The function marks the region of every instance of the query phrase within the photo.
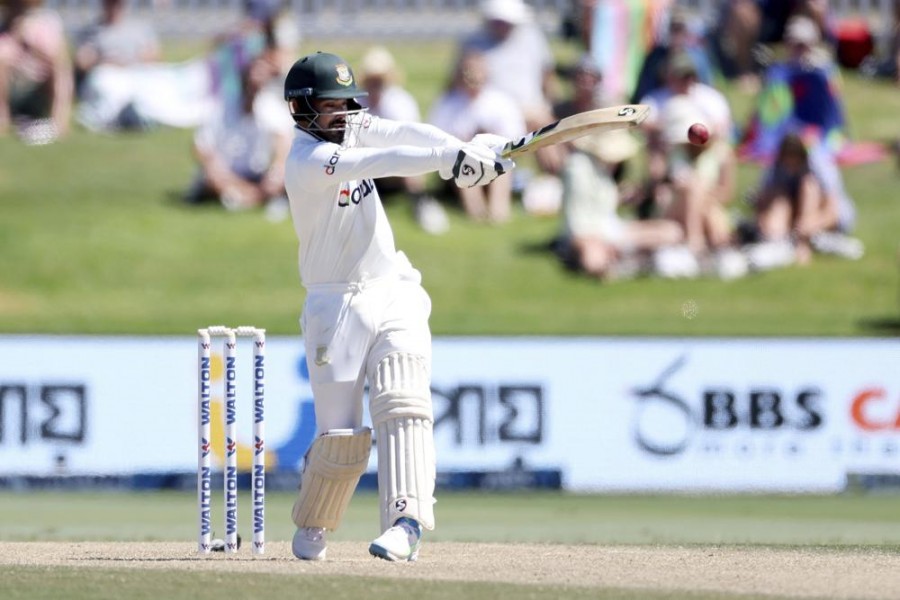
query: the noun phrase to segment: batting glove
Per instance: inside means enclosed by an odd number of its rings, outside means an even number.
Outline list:
[[[503,158],[495,151],[478,144],[468,143],[458,150],[454,163],[450,169],[441,169],[440,174],[442,178],[447,179],[453,178],[457,186],[463,188],[468,188],[487,185],[501,175],[511,170],[515,165],[511,159]]]
[[[470,142],[470,143],[480,145],[489,148],[499,154],[507,143],[511,141],[510,139],[500,135],[488,133],[481,133],[474,136]]]

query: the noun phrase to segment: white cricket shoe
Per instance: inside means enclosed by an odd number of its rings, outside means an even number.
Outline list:
[[[314,561],[326,559],[326,548],[325,529],[318,527],[297,528],[293,537],[292,546],[292,552],[298,559]]]
[[[403,517],[397,520],[395,524],[372,542],[369,547],[369,552],[374,556],[390,561],[416,561],[421,544],[421,529],[418,523],[414,520]]]

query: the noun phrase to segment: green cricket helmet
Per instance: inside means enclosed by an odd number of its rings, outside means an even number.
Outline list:
[[[284,86],[284,98],[289,104],[291,113],[298,125],[313,133],[321,133],[327,131],[341,131],[345,128],[320,129],[316,122],[319,114],[313,106],[312,100],[327,99],[348,99],[348,116],[362,111],[363,107],[355,99],[369,94],[359,89],[353,72],[345,60],[336,55],[320,51],[303,57],[294,63],[286,76]]]
[[[317,53],[306,56],[295,62],[289,71],[285,80],[284,95],[286,101],[296,98],[304,97],[314,99],[353,99],[369,95],[357,87],[354,75],[350,67],[343,59],[336,55],[322,52]]]

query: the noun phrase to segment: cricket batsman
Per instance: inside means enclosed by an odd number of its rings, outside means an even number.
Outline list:
[[[435,458],[430,380],[431,367],[430,298],[421,285],[421,276],[403,253],[398,251],[373,178],[415,176],[435,171],[463,188],[487,184],[514,167],[511,160],[500,157],[495,148],[504,141],[480,136],[467,143],[427,124],[390,121],[367,113],[355,99],[368,95],[358,88],[352,69],[337,55],[319,52],[298,59],[286,75],[284,96],[296,125],[294,141],[286,162],[285,181],[295,230],[299,240],[299,272],[307,294],[301,318],[318,432],[306,455],[292,518],[297,527],[291,547],[296,558],[322,561],[326,555],[326,532],[337,528],[369,459],[373,432],[376,440],[381,534],[369,545],[370,554],[391,561],[413,561],[417,559],[423,529],[434,529]],[[367,382],[372,429],[363,426],[363,397]]]

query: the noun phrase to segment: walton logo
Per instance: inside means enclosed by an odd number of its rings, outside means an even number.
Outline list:
[[[201,449],[211,453],[216,464],[220,466],[224,463],[226,452],[234,452],[237,456],[238,472],[244,473],[260,468],[252,462],[255,455],[264,454],[267,471],[277,470],[281,466],[288,468],[298,465],[315,436],[314,404],[310,394],[296,399],[297,409],[293,411],[296,415],[295,422],[284,424],[284,432],[280,432],[277,440],[270,439],[268,445],[262,440],[254,438],[243,442],[239,439],[232,440],[226,445],[223,418],[225,407],[222,388],[224,376],[223,356],[215,351],[210,358],[209,384],[207,393],[210,398],[208,410],[211,427],[211,438],[201,442]],[[298,380],[302,388],[308,387],[309,376],[306,366],[305,356],[301,354],[297,361],[299,376]],[[194,406],[198,399],[193,396],[190,401]]]

